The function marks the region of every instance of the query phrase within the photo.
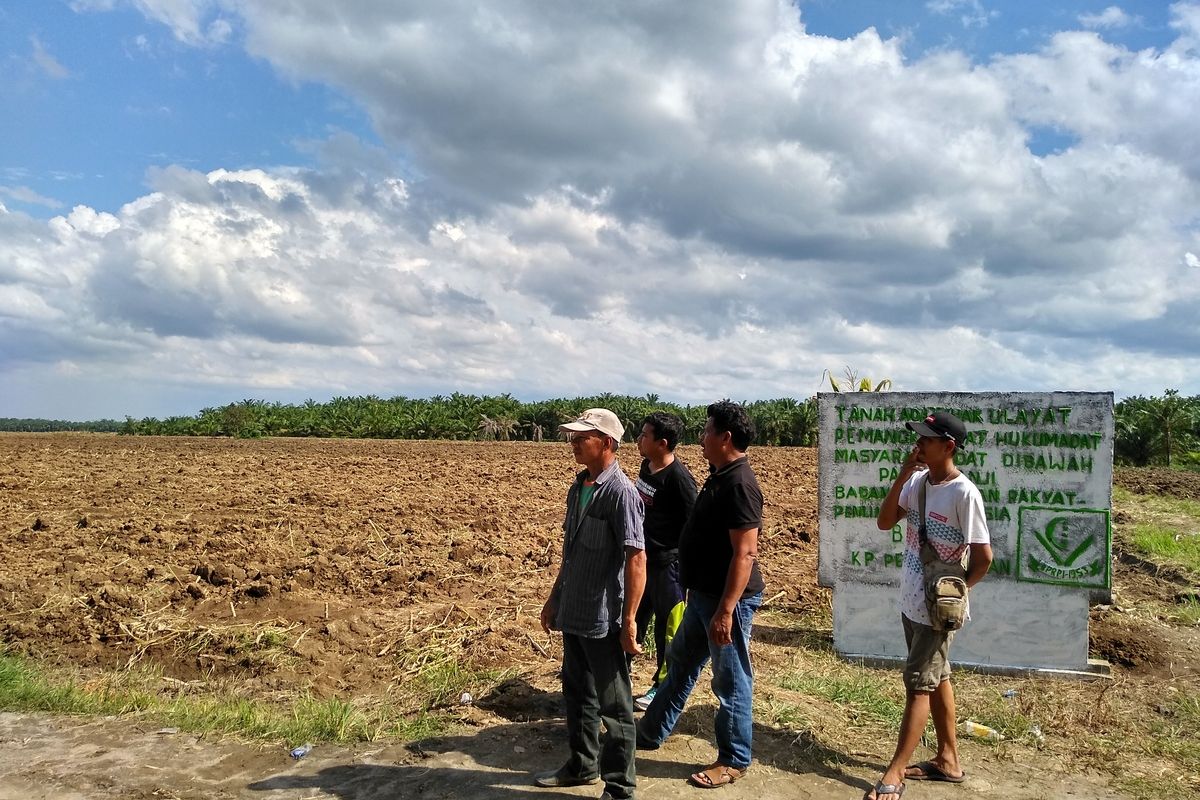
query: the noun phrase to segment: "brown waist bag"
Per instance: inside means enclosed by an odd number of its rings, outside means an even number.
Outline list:
[[[955,631],[961,628],[966,620],[968,600],[968,588],[965,581],[969,558],[969,548],[964,546],[961,558],[950,561],[942,560],[928,538],[925,511],[928,478],[927,474],[921,484],[919,504],[920,523],[919,527],[920,553],[924,574],[924,588],[926,605],[932,628],[939,631]]]

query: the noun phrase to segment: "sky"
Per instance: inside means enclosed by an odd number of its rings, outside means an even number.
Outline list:
[[[1131,395],[1200,390],[1200,2],[1016,4],[985,0],[755,0],[465,3],[383,0],[19,0],[0,6],[0,416],[75,419],[170,416],[248,398],[287,402],[355,395],[513,394],[524,400],[621,392],[682,402],[810,396],[845,366],[906,391],[1081,390]]]

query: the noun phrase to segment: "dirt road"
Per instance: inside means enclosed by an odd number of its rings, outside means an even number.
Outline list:
[[[145,800],[165,798],[179,800],[334,798],[341,800],[432,800],[436,798],[562,798],[599,796],[600,786],[563,790],[540,790],[529,786],[530,773],[556,765],[564,753],[564,725],[559,720],[499,725],[411,745],[371,744],[353,748],[322,746],[300,761],[293,761],[282,748],[266,748],[225,739],[205,740],[194,735],[168,732],[130,718],[85,720],[0,713],[0,800]],[[995,755],[967,746],[971,779],[961,786],[911,785],[905,798],[1069,798],[1081,800],[1121,800],[1100,776],[1058,774],[1046,765],[1004,763]],[[812,772],[794,772],[774,767],[771,742],[744,781],[720,791],[722,800],[794,800],[859,797],[882,766],[871,759],[848,765],[844,773],[823,766]],[[687,773],[712,756],[711,744],[703,738],[676,735],[659,751],[638,756],[640,798],[697,798],[700,791],[686,784]]]

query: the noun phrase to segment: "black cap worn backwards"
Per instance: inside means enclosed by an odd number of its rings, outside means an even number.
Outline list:
[[[955,442],[957,446],[962,447],[965,443],[967,433],[964,423],[954,415],[943,411],[938,411],[929,415],[922,422],[907,422],[905,427],[919,435],[935,438],[949,439]]]

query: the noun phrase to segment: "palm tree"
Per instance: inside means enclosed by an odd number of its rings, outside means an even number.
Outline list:
[[[1181,397],[1176,389],[1168,389],[1162,398],[1151,398],[1147,410],[1148,417],[1157,427],[1162,438],[1161,450],[1165,456],[1166,465],[1171,468],[1175,451],[1187,451],[1191,442],[1191,431],[1196,424],[1197,408],[1193,398]]]

